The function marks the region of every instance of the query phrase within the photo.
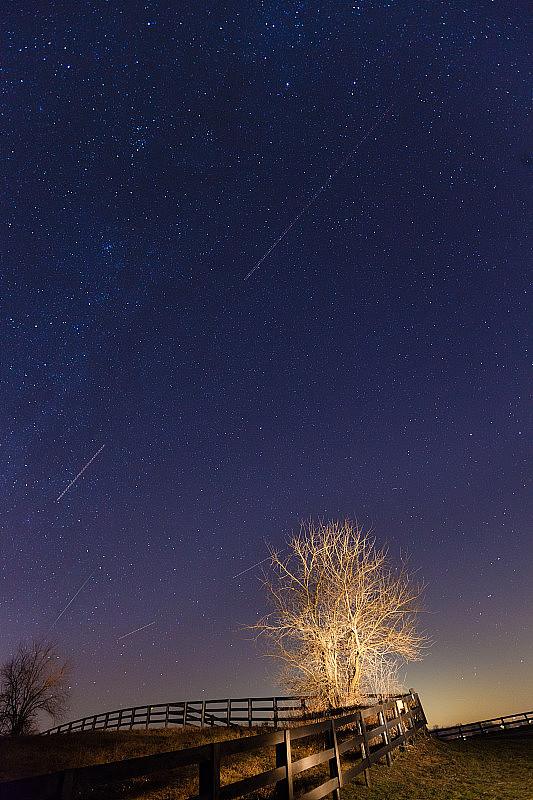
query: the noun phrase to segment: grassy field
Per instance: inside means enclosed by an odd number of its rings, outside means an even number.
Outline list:
[[[102,731],[67,734],[59,734],[43,737],[37,736],[21,737],[13,739],[0,737],[0,782],[58,771],[70,768],[116,761],[162,752],[191,747],[217,740],[236,738],[239,734],[248,735],[248,729],[243,728],[242,732],[224,728],[203,728],[192,727],[184,729],[176,728],[129,731]]]
[[[367,788],[361,778],[342,790],[342,800],[468,800],[533,800],[533,737],[521,739],[475,739],[446,742],[420,736],[414,744],[396,758],[392,766],[377,764],[371,768],[372,788]],[[217,739],[237,737],[238,732],[221,728],[200,730],[194,728],[127,732],[101,732],[41,737],[27,737],[15,740],[0,739],[0,781],[61,770],[66,768],[113,761],[193,746]],[[96,791],[90,796],[96,799],[119,797],[143,800],[179,800],[197,792],[194,768],[184,771],[157,775],[150,789],[142,779]],[[273,766],[273,749],[240,758],[224,765],[222,783],[229,783]],[[296,793],[314,786],[305,774],[305,783],[295,787]],[[248,729],[242,729],[241,735],[250,735]]]
[[[533,737],[521,739],[490,739],[472,738],[468,740],[438,741],[432,738],[420,737],[414,746],[396,759],[390,768],[380,764],[371,768],[372,788],[368,789],[355,783],[341,791],[343,800],[448,800],[533,800]]]

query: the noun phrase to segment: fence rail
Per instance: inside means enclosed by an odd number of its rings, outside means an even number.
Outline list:
[[[41,735],[97,730],[112,730],[161,727],[166,728],[173,726],[182,727],[189,725],[204,727],[211,726],[248,726],[271,725],[275,727],[282,723],[287,723],[296,719],[314,719],[325,716],[310,713],[308,709],[309,698],[287,696],[278,697],[232,698],[210,700],[188,701],[125,708],[93,715],[59,725],[44,731]],[[365,700],[378,702],[378,695],[364,695]]]
[[[461,724],[444,728],[439,728],[432,730],[431,734],[440,739],[447,740],[460,738],[465,739],[474,736],[500,734],[504,731],[519,733],[527,729],[529,734],[529,726],[533,727],[533,712],[526,712],[516,715],[510,715],[472,723],[463,725]]]
[[[190,701],[125,708],[86,717],[48,729],[42,735],[93,730],[111,730],[175,726],[182,727],[189,725],[204,727],[209,726],[230,726],[244,725],[250,727],[269,724],[277,727],[280,722],[287,721],[306,714],[306,699],[297,697],[262,697],[258,698],[245,698]]]
[[[86,767],[0,784],[0,800],[81,800],[88,798],[95,789],[107,787],[111,783],[141,779],[179,768],[196,766],[196,793],[190,796],[191,800],[232,800],[255,790],[270,787],[277,790],[276,795],[279,800],[295,800],[295,787],[299,793],[298,777],[320,764],[326,765],[327,777],[316,775],[310,779],[315,785],[310,790],[308,783],[298,795],[298,800],[317,800],[332,793],[339,800],[339,790],[362,772],[370,786],[370,767],[384,756],[390,765],[393,751],[404,747],[420,728],[426,728],[426,719],[417,694],[411,693],[345,715],[294,727],[287,727],[270,733],[213,743],[196,747],[105,764]],[[221,761],[243,753],[275,748],[275,768],[221,786]],[[314,752],[302,756],[298,751],[301,742]],[[149,785],[143,782],[143,792],[149,791]],[[167,785],[173,778],[166,776]]]

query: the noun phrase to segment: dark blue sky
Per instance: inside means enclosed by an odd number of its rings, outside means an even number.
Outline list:
[[[279,546],[303,518],[356,518],[396,555],[406,551],[428,585],[426,626],[435,643],[426,660],[406,670],[406,684],[417,686],[432,722],[445,723],[529,710],[531,703],[531,490],[526,462],[531,435],[527,363],[532,164],[532,25],[523,2],[245,2],[230,11],[200,3],[18,2],[4,13],[2,28],[1,394],[2,568],[0,658],[6,658],[20,639],[51,634],[76,662],[72,716],[135,704],[273,692],[275,675],[240,628],[266,609],[256,569],[232,578],[266,556],[265,540]],[[247,274],[386,110],[387,114],[251,277]],[[105,448],[58,502],[56,498],[103,444]]]

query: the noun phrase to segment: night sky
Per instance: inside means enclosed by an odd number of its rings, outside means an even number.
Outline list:
[[[526,3],[482,0],[243,2],[228,11],[215,2],[37,2],[8,3],[2,14],[1,197],[1,661],[24,639],[51,636],[75,663],[70,718],[137,704],[281,693],[274,670],[242,628],[267,610],[256,563],[267,556],[265,541],[280,548],[302,519],[356,519],[397,557],[405,553],[427,587],[423,625],[435,643],[426,658],[401,674],[420,694],[431,725],[467,721],[533,709],[531,612],[533,599],[527,348],[533,146],[531,136],[533,23]],[[312,203],[249,278],[245,277],[322,187]]]

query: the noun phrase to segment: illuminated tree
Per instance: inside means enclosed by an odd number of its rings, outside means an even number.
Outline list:
[[[35,733],[37,729],[36,723],[39,712],[46,712],[56,721],[65,713],[69,695],[68,679],[71,669],[71,662],[60,659],[56,644],[43,642],[35,642],[30,645],[20,644],[15,655],[0,665],[0,733],[13,736]]]
[[[421,586],[412,581],[405,564],[396,567],[391,563],[386,548],[378,549],[374,540],[357,525],[348,520],[325,524],[303,523],[298,534],[293,534],[288,541],[288,556],[283,558],[271,548],[271,569],[265,572],[264,581],[272,611],[251,628],[265,641],[267,654],[281,661],[281,682],[294,692],[316,698],[317,707],[340,707],[358,703],[365,692],[384,693],[393,689],[396,672],[401,664],[411,660],[420,660],[426,641],[425,636],[417,631]]]

